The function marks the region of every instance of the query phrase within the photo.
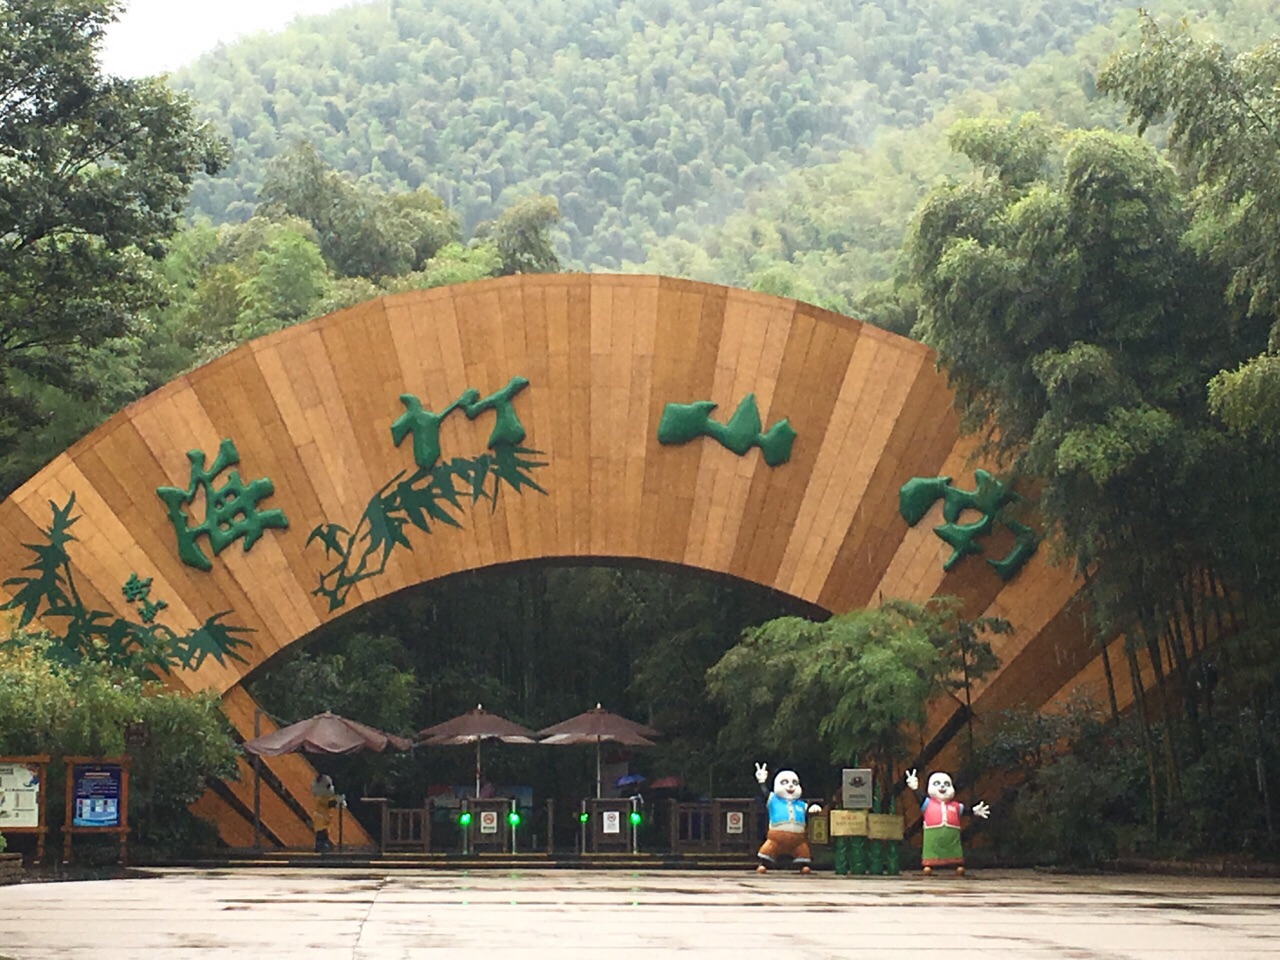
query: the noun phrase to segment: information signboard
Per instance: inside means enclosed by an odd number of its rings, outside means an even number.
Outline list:
[[[842,772],[841,789],[841,806],[847,810],[869,810],[873,805],[873,770],[869,768],[844,768]]]
[[[602,812],[602,832],[605,834],[621,834],[621,812],[617,810],[607,810]]]
[[[824,845],[830,843],[830,836],[828,815],[823,813],[808,814],[807,827],[807,833],[809,841],[814,844]]]
[[[743,834],[745,825],[745,816],[743,812],[739,811],[727,811],[725,814],[725,832],[728,834]]]
[[[42,766],[36,763],[0,761],[0,832],[28,831],[38,829],[41,824],[41,796]]]
[[[73,835],[87,833],[117,833],[119,838],[121,863],[127,862],[129,760],[127,756],[101,758],[77,756],[63,758],[66,769],[65,823],[63,831],[63,862],[70,863]]]
[[[873,840],[901,841],[904,837],[904,821],[901,812],[891,814],[868,814],[868,837]]]
[[[480,812],[480,830],[481,834],[496,834],[498,831],[498,811],[488,810]]]
[[[830,832],[832,837],[841,837],[868,836],[868,812],[860,810],[831,810],[830,815]]]
[[[72,770],[72,825],[76,827],[93,828],[118,828],[121,824],[122,811],[123,769],[120,765],[103,763],[73,765]]]

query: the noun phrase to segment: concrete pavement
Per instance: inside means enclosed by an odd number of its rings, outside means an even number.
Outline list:
[[[1068,876],[1026,872],[980,871],[961,881],[950,877],[850,878],[792,874],[562,871],[402,872],[283,870],[153,871],[147,878],[0,887],[0,958],[19,960],[218,958],[349,960],[468,957],[501,960],[665,957],[678,951],[709,960],[929,956],[931,960],[1068,958],[1072,960],[1274,959],[1280,955],[1280,881],[1121,876]]]

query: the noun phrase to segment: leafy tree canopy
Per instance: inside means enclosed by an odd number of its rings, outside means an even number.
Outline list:
[[[0,257],[0,446],[8,446],[17,432],[48,420],[59,404],[50,389],[75,400],[93,397],[81,376],[110,352],[110,344],[134,332],[133,318],[157,298],[151,275],[164,240],[174,231],[196,173],[216,173],[224,161],[224,145],[193,117],[189,102],[158,80],[123,80],[101,75],[95,55],[103,31],[120,5],[114,0],[25,0],[0,7]]]
[[[1119,54],[1099,76],[1099,87],[1124,99],[1141,131],[1160,121],[1168,121],[1170,146],[1181,165],[1190,171],[1198,187],[1194,199],[1196,224],[1187,239],[1210,260],[1231,272],[1226,294],[1229,304],[1243,304],[1248,313],[1272,322],[1266,350],[1214,378],[1210,387],[1214,411],[1234,428],[1273,441],[1280,438],[1280,211],[1280,42],[1276,38],[1242,54],[1232,54],[1219,42],[1194,38],[1185,25],[1170,30],[1144,15],[1140,44]]]
[[[49,640],[37,634],[18,635],[20,643],[0,646],[0,755],[51,754],[51,775],[60,781],[62,756],[113,756],[125,753],[124,730],[130,723],[145,722],[150,739],[147,746],[131,749],[130,827],[135,839],[154,848],[178,849],[211,841],[208,828],[185,809],[204,792],[208,778],[234,778],[237,750],[217,696],[182,694],[167,690],[159,683],[89,658],[69,665],[45,655]],[[49,808],[54,824],[60,822],[62,805],[50,801]]]
[[[922,604],[894,601],[875,609],[856,610],[820,623],[793,616],[774,620],[745,632],[743,639],[706,673],[709,694],[728,716],[720,740],[733,751],[763,750],[806,756],[816,741],[826,753],[825,760],[840,765],[858,760],[877,766],[887,790],[892,788],[894,764],[907,759],[909,736],[924,724],[927,705],[932,698],[960,690],[998,665],[985,634],[1009,632],[1008,622],[989,617],[967,622],[958,616],[959,603],[948,597]]]

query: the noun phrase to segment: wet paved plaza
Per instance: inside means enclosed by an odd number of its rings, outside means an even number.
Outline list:
[[[1172,878],[1157,876],[1067,876],[1028,872],[981,871],[964,880],[947,877],[853,878],[750,873],[546,871],[406,872],[294,870],[226,871],[171,870],[138,879],[0,887],[0,957],[14,960],[176,958],[367,960],[375,958],[479,958],[501,960],[665,957],[676,952],[711,960],[818,958],[988,958],[1106,960],[1125,958],[1280,958],[1280,881]]]

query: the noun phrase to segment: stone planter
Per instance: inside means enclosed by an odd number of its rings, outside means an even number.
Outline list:
[[[21,853],[0,853],[0,885],[17,883],[21,881],[23,874],[23,859]]]

